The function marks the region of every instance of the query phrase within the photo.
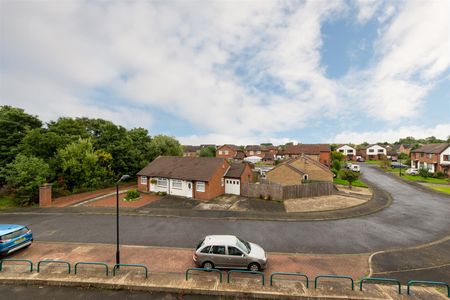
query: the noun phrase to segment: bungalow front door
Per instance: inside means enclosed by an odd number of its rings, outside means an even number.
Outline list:
[[[188,181],[187,183],[187,187],[186,191],[187,191],[186,197],[191,198],[193,197],[193,183]]]

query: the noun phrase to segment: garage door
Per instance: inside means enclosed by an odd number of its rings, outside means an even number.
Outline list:
[[[238,179],[225,179],[225,193],[228,194],[233,194],[240,195],[240,180]]]

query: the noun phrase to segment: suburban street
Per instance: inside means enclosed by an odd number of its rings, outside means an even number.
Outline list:
[[[429,193],[391,177],[373,168],[362,165],[362,171],[364,179],[390,193],[394,200],[391,206],[378,213],[359,218],[329,221],[284,222],[278,221],[220,220],[139,216],[121,216],[121,244],[193,248],[200,238],[209,234],[234,234],[259,244],[271,252],[289,252],[330,254],[349,253],[364,253],[419,245],[440,239],[448,235],[450,230],[450,197],[433,193]],[[16,223],[29,225],[37,241],[79,242],[88,243],[115,243],[115,215],[83,214],[60,214],[56,213],[42,214],[4,214],[0,215],[1,223]]]

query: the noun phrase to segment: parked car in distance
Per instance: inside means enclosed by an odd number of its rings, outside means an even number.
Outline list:
[[[232,235],[211,235],[205,237],[199,242],[193,255],[194,263],[198,266],[207,269],[218,268],[247,269],[251,271],[259,271],[266,268],[267,258],[265,251],[261,246],[244,240]]]
[[[366,160],[362,157],[359,157],[355,160],[358,162],[363,162]]]
[[[406,170],[406,174],[411,175],[419,175],[419,170],[413,168],[409,168]]]
[[[399,162],[391,162],[391,167],[394,168],[404,168],[404,169],[408,168],[408,165],[403,164]]]
[[[20,249],[26,247],[30,246],[33,240],[33,236],[31,230],[27,227],[22,225],[12,224],[0,224],[0,256],[4,256]]]
[[[352,163],[346,163],[345,166],[346,169],[351,169],[352,165]]]
[[[356,164],[352,164],[350,168],[350,170],[354,171],[355,172],[360,172],[360,166]]]

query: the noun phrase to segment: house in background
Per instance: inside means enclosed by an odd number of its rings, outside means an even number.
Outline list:
[[[201,146],[183,145],[183,156],[186,157],[198,157],[201,149],[203,148]]]
[[[356,148],[352,147],[348,145],[343,145],[337,148],[336,149],[337,152],[342,153],[347,160],[352,160],[352,161],[356,160]]]
[[[386,148],[376,144],[372,145],[370,145],[365,149],[364,153],[365,157],[363,157],[367,160],[380,160],[385,156],[387,156],[387,150]]]
[[[331,163],[331,148],[329,144],[299,144],[297,145],[287,145],[283,152],[283,156],[285,159],[290,158],[297,158],[303,155],[309,157],[318,161],[325,166],[329,167]]]
[[[219,146],[216,150],[216,157],[218,158],[233,159],[237,156],[238,152],[240,152],[242,151],[239,146],[228,144],[224,144],[226,145]]]
[[[322,164],[316,160],[306,155],[301,155],[300,157],[288,160],[278,165],[266,173],[266,179],[270,182],[282,185],[297,185],[307,181],[322,181],[333,182],[333,174],[328,167]]]
[[[398,154],[403,153],[407,154],[409,157],[411,150],[411,145],[407,144],[401,144],[399,145],[395,145],[394,148]]]
[[[430,173],[443,172],[448,178],[450,175],[449,169],[450,167],[450,143],[440,143],[438,144],[427,144],[423,145],[417,149],[411,151],[411,167],[417,169],[424,168],[428,169]]]
[[[230,167],[224,177],[225,185],[225,194],[231,194],[240,195],[242,188],[242,184],[247,183],[252,181],[253,174],[252,169],[248,163],[230,163]]]
[[[223,194],[225,190],[224,176],[231,165],[224,158],[203,157],[184,157],[160,156],[150,163],[147,166],[137,173],[138,179],[138,190],[145,192],[165,192],[170,195],[173,195],[206,200],[209,200]]]

